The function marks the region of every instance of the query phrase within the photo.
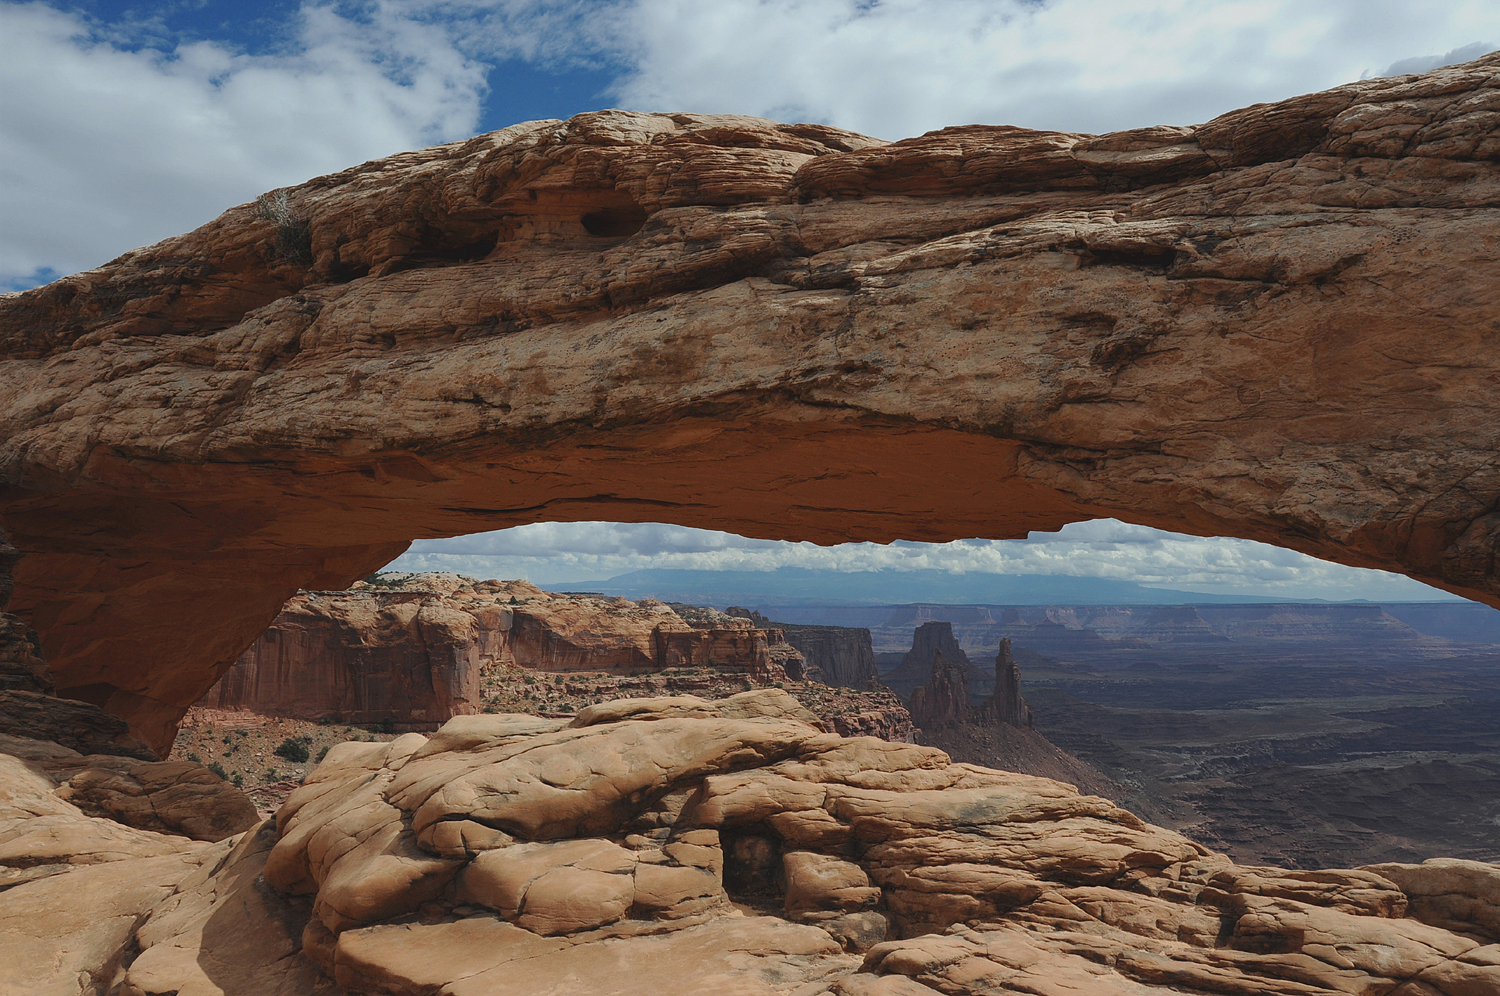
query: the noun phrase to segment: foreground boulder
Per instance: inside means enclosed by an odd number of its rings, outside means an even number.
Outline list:
[[[0,296],[0,516],[21,550],[15,612],[37,629],[59,693],[106,707],[160,752],[178,719],[299,589],[340,589],[393,559],[413,537],[463,534],[539,520],[665,520],[758,536],[824,542],[1017,536],[1091,516],[1276,543],[1341,562],[1391,570],[1500,606],[1500,419],[1495,418],[1500,261],[1491,241],[1500,221],[1500,56],[1422,75],[1370,80],[1229,113],[1197,127],[1154,127],[1101,136],[970,125],[890,144],[830,128],[730,116],[604,112],[535,123],[362,165],[230,210],[205,227],[29,292]]]
[[[430,738],[411,733],[391,742],[337,746],[270,823],[217,844],[177,843],[143,831],[133,851],[0,892],[0,992],[153,996],[235,993],[281,996],[315,993],[627,996],[706,991],[746,996],[920,996],[1164,994],[1480,996],[1500,991],[1499,866],[1446,861],[1315,872],[1243,866],[1063,783],[953,762],[937,749],[825,733],[786,693],[763,689],[716,702],[688,697],[612,701],[588,708],[571,723],[521,715],[458,716]],[[35,785],[33,822],[59,815]]]

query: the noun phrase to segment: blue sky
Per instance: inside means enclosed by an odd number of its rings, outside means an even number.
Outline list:
[[[1500,45],[1500,3],[1490,0],[901,0],[240,0],[0,0],[0,290],[25,289],[195,227],[265,191],[375,158],[529,120],[603,108],[741,113],[832,124],[891,140],[954,124],[987,123],[1094,132],[1156,124],[1195,124],[1232,109],[1372,76],[1417,71],[1476,57]],[[489,540],[431,541],[407,557],[473,572],[577,580],[647,566],[843,564],[849,569],[1044,565],[1051,574],[1093,572],[1197,591],[1304,587],[1295,597],[1400,597],[1423,597],[1411,582],[1358,574],[1270,548],[1105,525],[1017,544],[818,548],[661,527],[553,523]]]

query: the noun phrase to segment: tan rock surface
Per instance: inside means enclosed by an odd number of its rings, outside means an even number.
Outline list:
[[[96,843],[85,867],[0,890],[0,992],[141,996],[376,994],[383,996],[646,996],[691,989],[740,996],[956,996],[1139,996],[1180,991],[1250,996],[1487,996],[1500,990],[1500,947],[1486,936],[1500,867],[1464,861],[1306,872],[1242,865],[1052,780],[954,763],[934,748],[829,734],[809,723],[787,693],[769,688],[714,702],[691,698],[605,703],[569,722],[519,715],[457,716],[430,738],[410,733],[391,742],[349,742],[332,749],[271,823],[213,845],[110,825],[168,849],[150,857]],[[4,817],[40,836],[57,826],[83,836],[104,824],[57,798],[39,762],[1,755]]]
[[[73,762],[44,762],[43,767],[62,782],[56,794],[91,815],[107,817],[132,827],[182,835],[201,841],[218,841],[247,830],[259,822],[254,805],[244,794],[199,763],[178,760],[143,763],[96,755]]]
[[[171,897],[182,879],[198,866],[199,856],[195,853],[120,860],[20,885],[0,893],[0,941],[5,955],[0,960],[0,994],[7,996],[103,996],[114,988],[134,941],[136,929],[155,906]]]
[[[1481,940],[1483,910],[1454,900],[1484,893],[1494,866],[1440,867],[1402,887],[1376,869],[1312,872],[1240,866],[1102,800],[1049,780],[954,763],[936,749],[869,739],[847,740],[800,722],[786,693],[767,689],[717,703],[694,699],[609,702],[567,724],[524,716],[460,716],[430,740],[413,734],[390,744],[347,744],[333,752],[286,805],[264,877],[283,894],[315,897],[304,948],[351,993],[503,993],[527,984],[532,992],[633,993],[670,986],[674,974],[726,992],[824,994],[980,993],[1152,993],[1170,989],[1245,994],[1382,993],[1415,976],[1433,993],[1464,996],[1500,981],[1500,964]],[[1449,916],[1477,915],[1473,923],[1428,924],[1408,916],[1408,891],[1443,895]]]
[[[1500,266],[1492,242],[1500,196],[1496,56],[1420,76],[1376,79],[1229,113],[1205,124],[1091,136],[972,125],[889,144],[826,128],[737,117],[603,113],[532,124],[359,166],[288,190],[287,205],[309,225],[311,266],[277,256],[277,228],[246,203],[196,231],[0,302],[0,469],[5,527],[23,551],[13,611],[39,631],[59,692],[105,706],[160,748],[177,718],[260,632],[295,588],[340,588],[391,559],[408,540],[549,519],[666,520],[766,537],[821,541],[1003,537],[1100,514],[1181,531],[1261,539],[1346,563],[1394,570],[1499,605],[1494,333]]]

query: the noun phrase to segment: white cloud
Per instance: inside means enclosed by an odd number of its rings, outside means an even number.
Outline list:
[[[828,547],[746,538],[730,533],[654,523],[543,523],[449,539],[421,540],[390,566],[395,570],[445,570],[483,577],[525,577],[539,584],[599,580],[634,570],[652,568],[767,571],[785,567],[854,571],[944,570],[949,572],[1100,577],[1186,591],[1333,599],[1421,599],[1447,596],[1402,576],[1341,566],[1269,545],[1246,540],[1193,537],[1105,519],[1070,524],[1056,533],[1031,533],[1027,540],[997,541],[971,539],[942,544],[899,542],[891,544],[851,543]]]
[[[639,0],[616,9],[616,46],[634,66],[617,91],[628,107],[728,111],[827,122],[889,139],[958,123],[995,123],[1064,130],[1101,131],[1162,123],[1193,124],[1255,101],[1274,100],[1355,80],[1414,52],[1450,49],[1482,55],[1485,39],[1500,40],[1500,7],[1488,0],[1429,5],[1391,0],[1075,0],[887,0],[873,3],[856,0]]]
[[[94,266],[124,251],[192,228],[264,191],[398,151],[467,136],[477,125],[491,67],[519,59],[553,69],[602,64],[622,66],[615,103],[634,109],[733,112],[824,122],[893,139],[971,121],[1096,131],[1159,123],[1193,123],[1258,100],[1274,100],[1384,71],[1410,71],[1478,54],[1500,38],[1500,7],[1491,0],[1464,0],[1436,5],[1388,0],[715,0],[357,0],[336,4],[310,0],[295,11],[280,48],[251,56],[220,40],[177,41],[148,2],[130,22],[98,23],[42,4],[0,1],[0,243],[0,288]]]
[[[21,282],[40,269],[66,273],[100,264],[114,255],[195,227],[262,192],[383,155],[469,135],[477,122],[486,69],[456,50],[447,30],[378,3],[356,20],[325,7],[302,8],[293,43],[285,53],[249,56],[210,41],[132,50],[98,26],[38,3],[2,3],[0,12],[0,195],[5,234],[0,240],[0,284]]]
[[[1446,66],[1458,64],[1476,59],[1495,49],[1496,45],[1480,42],[1458,48],[1441,55],[1422,56],[1404,59],[1390,65],[1379,75],[1386,76],[1423,73]]]

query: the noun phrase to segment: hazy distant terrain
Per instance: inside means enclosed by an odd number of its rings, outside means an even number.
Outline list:
[[[774,570],[714,570],[642,569],[599,581],[546,584],[553,591],[590,591],[636,599],[644,598],[714,605],[788,604],[832,607],[865,606],[878,611],[887,606],[916,599],[942,603],[1047,604],[1164,604],[1278,602],[1290,599],[1207,594],[1149,587],[1132,582],[1084,576],[999,574],[937,570],[846,571],[785,567]]]
[[[980,673],[989,673],[1000,638],[1012,638],[1039,732],[1146,799],[1154,815],[1243,861],[1326,867],[1446,855],[1500,861],[1500,612],[1475,603],[1185,605],[915,605],[835,607],[784,604],[757,606],[771,620],[869,627],[879,666],[886,672],[898,664],[920,622],[946,619]],[[982,685],[970,689],[977,698],[991,691]]]

